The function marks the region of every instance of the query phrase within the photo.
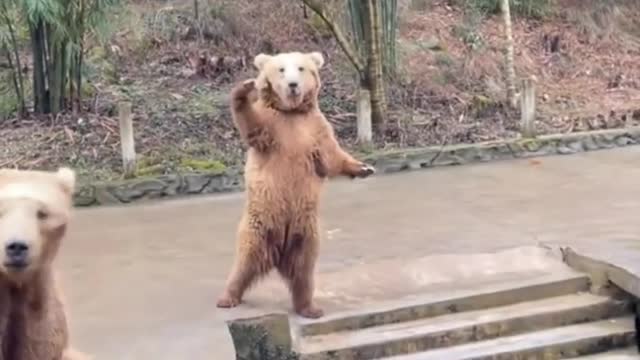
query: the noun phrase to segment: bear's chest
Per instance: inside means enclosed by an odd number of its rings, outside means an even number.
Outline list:
[[[317,141],[313,125],[301,118],[299,121],[289,121],[278,124],[279,129],[277,130],[279,141],[279,155],[287,157],[305,157],[315,150]]]
[[[26,295],[19,292],[3,291],[0,297],[0,303],[2,310],[0,317],[0,360],[60,359],[67,342],[67,333],[66,322],[62,309],[62,304],[55,298],[45,294],[43,296],[49,300],[37,306],[28,302]]]

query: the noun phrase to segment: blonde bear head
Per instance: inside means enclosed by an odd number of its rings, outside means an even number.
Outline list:
[[[290,52],[273,55],[260,54],[255,57],[254,64],[259,71],[256,81],[256,86],[262,99],[269,106],[284,112],[305,112],[311,110],[317,106],[317,99],[321,84],[319,75],[319,71],[324,64],[324,59],[321,53],[317,52],[306,53],[296,52]]]
[[[13,283],[26,282],[41,269],[49,265],[55,257],[62,238],[66,231],[73,205],[72,201],[75,184],[75,173],[69,168],[61,168],[55,172],[0,169],[0,279]]]

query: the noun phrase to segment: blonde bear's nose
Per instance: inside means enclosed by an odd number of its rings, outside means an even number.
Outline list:
[[[5,247],[6,258],[7,260],[5,264],[9,267],[14,268],[21,268],[27,265],[27,262],[29,250],[29,245],[24,241],[17,239],[13,239],[7,243]]]

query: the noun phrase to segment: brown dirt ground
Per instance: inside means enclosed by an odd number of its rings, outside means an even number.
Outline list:
[[[304,19],[300,7],[289,2],[267,0],[251,4],[239,0],[223,8],[213,6],[204,9],[205,39],[193,35],[193,23],[188,5],[135,3],[113,17],[116,29],[109,43],[91,50],[87,60],[95,70],[90,80],[85,113],[3,122],[0,131],[0,167],[51,168],[64,164],[74,166],[86,180],[118,178],[120,169],[116,103],[121,100],[132,101],[135,114],[136,149],[140,156],[139,175],[239,165],[245,155],[227,109],[226,97],[233,82],[252,76],[251,60],[256,53],[295,50],[323,50],[329,63],[322,73],[324,82],[321,104],[346,147],[352,148],[355,131],[354,81],[348,64],[333,41],[313,18]],[[447,1],[435,1],[425,10],[414,10],[401,0],[401,13],[398,74],[387,90],[389,107],[387,132],[376,139],[377,148],[391,148],[476,142],[517,136],[517,113],[506,110],[502,105],[504,86],[501,74],[501,18],[494,16],[471,26],[472,16],[461,8],[449,6]],[[516,72],[521,77],[536,76],[539,118],[537,126],[540,133],[575,131],[620,126],[613,117],[602,116],[595,120],[584,120],[599,114],[640,110],[640,7],[623,4],[601,8],[581,2],[563,0],[554,9],[554,13],[543,20],[514,19],[514,37],[516,41]],[[244,58],[246,67],[207,78],[195,75],[186,57],[204,50],[210,55]],[[551,53],[546,47],[545,36],[559,38],[559,50]],[[638,122],[640,113],[636,112],[633,123]],[[292,20],[282,25],[283,17]]]

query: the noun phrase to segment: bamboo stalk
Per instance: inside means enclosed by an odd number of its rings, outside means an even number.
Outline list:
[[[370,31],[369,60],[369,77],[371,93],[372,117],[372,121],[382,130],[384,127],[384,118],[385,104],[383,84],[383,76],[381,56],[380,40],[382,36],[381,21],[379,9],[379,4],[377,0],[368,0],[367,3],[369,19]]]
[[[2,12],[5,24],[6,24],[9,32],[12,50],[15,61],[15,66],[10,65],[13,69],[14,85],[16,89],[16,93],[19,103],[18,115],[22,117],[22,116],[26,115],[26,103],[24,87],[24,82],[22,74],[22,66],[19,53],[18,44],[14,27],[12,22],[8,14],[8,9],[4,0],[2,3]],[[7,50],[7,57],[11,63],[11,57],[8,47]]]

